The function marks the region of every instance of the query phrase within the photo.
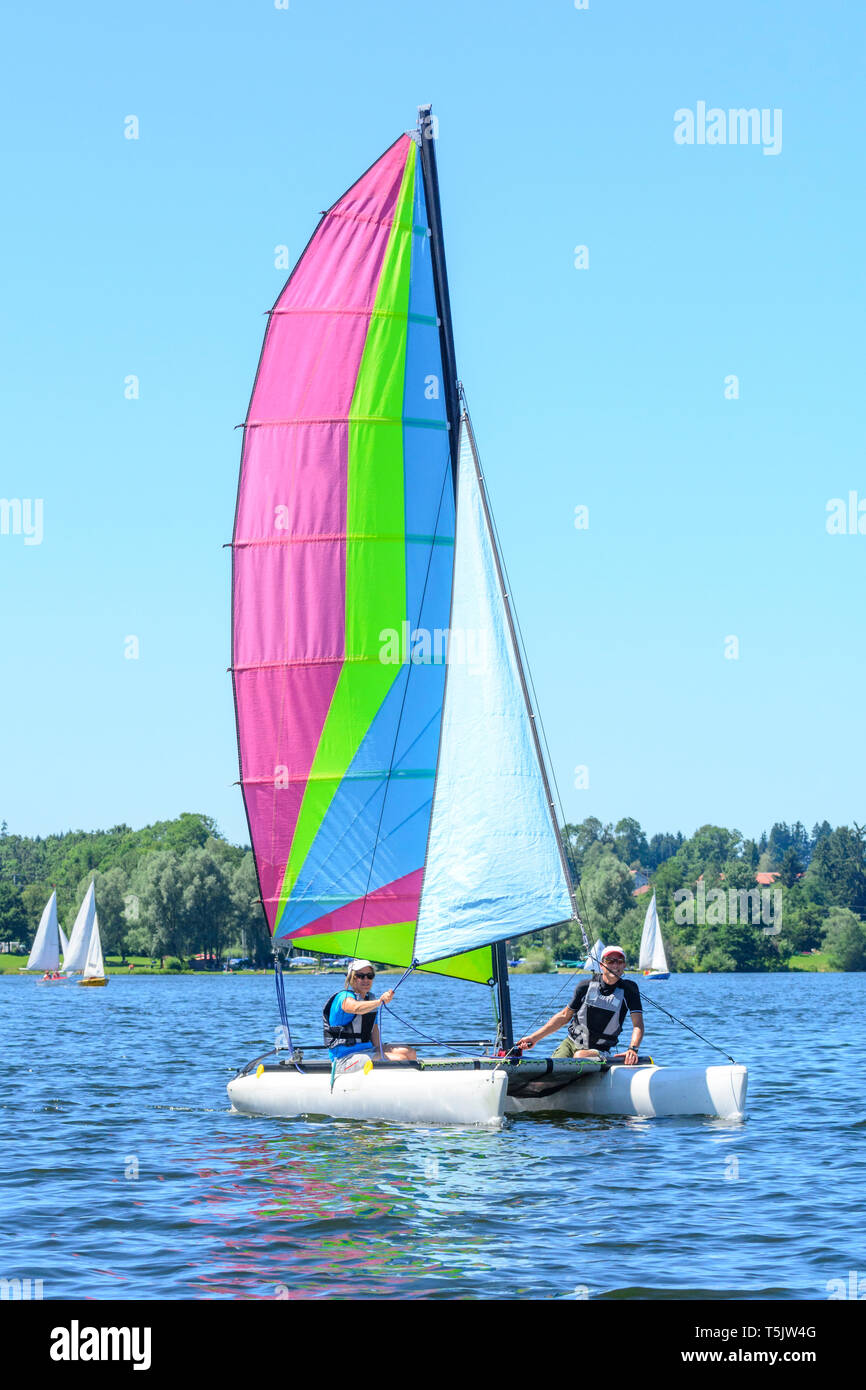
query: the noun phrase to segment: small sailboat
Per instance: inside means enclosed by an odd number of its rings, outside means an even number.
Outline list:
[[[43,978],[36,982],[41,985],[66,984],[66,976],[60,973],[60,957],[62,953],[65,959],[70,947],[57,918],[56,889],[51,895],[43,911],[26,967],[21,972],[43,972]]]
[[[549,927],[577,924],[584,936],[531,705],[472,424],[456,371],[431,110],[422,106],[416,131],[400,137],[325,214],[270,313],[246,420],[232,546],[232,675],[237,721],[240,776],[264,914],[274,945],[285,1048],[250,1061],[227,1085],[234,1110],[251,1115],[319,1115],[441,1124],[494,1125],[520,1111],[632,1114],[740,1114],[745,1103],[745,1067],[630,1067],[589,1060],[516,1057],[505,942]],[[492,988],[498,1033],[483,1057],[460,1055],[334,1070],[322,1046],[295,1046],[288,1028],[279,952],[289,948],[379,961],[434,980],[442,974]]]
[[[105,974],[95,897],[95,884],[91,881],[77,914],[69,942],[69,950],[65,960],[64,969],[70,974],[82,974],[82,979],[77,983],[91,985],[104,985],[109,982]]]
[[[648,980],[668,980],[670,973],[657,912],[656,897],[654,892],[645,917],[641,941],[638,968]]]
[[[82,979],[78,982],[80,986],[107,986],[108,978],[105,973],[103,955],[99,930],[98,917],[94,911],[91,933]]]
[[[587,957],[583,966],[583,970],[593,973],[599,972],[601,967],[601,955],[605,948],[605,943],[599,938],[597,938],[590,953]]]

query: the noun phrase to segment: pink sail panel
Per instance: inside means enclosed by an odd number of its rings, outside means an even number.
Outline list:
[[[344,932],[359,933],[367,916],[379,926],[408,922],[414,924],[423,880],[423,870],[419,869],[319,918],[313,923],[294,932],[292,939],[296,941],[307,936],[322,936],[328,933]]]
[[[410,140],[402,136],[324,217],[270,315],[245,429],[233,548],[233,668],[242,784],[263,901],[272,931],[301,800],[344,659],[348,419]]]

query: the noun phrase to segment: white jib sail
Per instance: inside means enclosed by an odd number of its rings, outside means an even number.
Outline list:
[[[94,911],[92,928],[87,957],[82,977],[86,979],[99,978],[104,978],[105,972],[97,915]]]
[[[91,881],[77,915],[69,941],[69,947],[64,957],[64,971],[68,973],[82,972],[85,967],[96,911],[94,885]]]
[[[50,971],[59,969],[59,925],[57,916],[56,891],[51,895],[43,911],[27,964],[26,970]]]
[[[64,961],[64,969],[65,967],[65,961],[69,951],[69,944],[62,927],[58,922],[58,926],[60,945],[60,951]]]
[[[658,919],[655,893],[653,895],[645,919],[640,946],[639,969],[645,969],[663,973],[669,972],[661,931]]]
[[[537,753],[496,567],[494,547],[483,504],[468,430],[462,425],[460,439],[452,612],[441,738],[426,865],[415,940],[415,959],[424,963],[572,919],[571,897]]]

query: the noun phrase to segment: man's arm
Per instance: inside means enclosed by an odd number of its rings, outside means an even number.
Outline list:
[[[566,1006],[556,1014],[544,1025],[540,1028],[520,1039],[516,1045],[521,1050],[531,1048],[541,1039],[567,1025],[574,1016],[574,1011],[568,1006]]]
[[[630,1044],[626,1054],[626,1065],[635,1065],[637,1062],[637,1058],[641,1041],[644,1035],[643,1013],[639,1011],[634,1011],[630,1014],[632,1025],[632,1034]],[[634,1061],[629,1061],[628,1052],[634,1053]]]

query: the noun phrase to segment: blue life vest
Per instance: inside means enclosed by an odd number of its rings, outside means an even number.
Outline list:
[[[331,1008],[338,995],[348,993],[357,998],[353,991],[343,989],[334,993],[323,1008],[323,1030],[325,1046],[331,1049],[338,1047],[357,1047],[364,1044],[371,1045],[372,1032],[376,1019],[376,1011],[370,1011],[364,1014],[351,1014],[351,1023],[339,1025],[330,1023],[330,1014]]]

